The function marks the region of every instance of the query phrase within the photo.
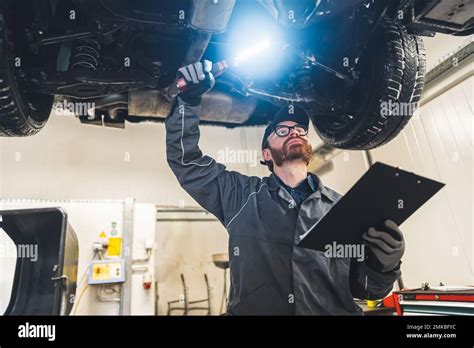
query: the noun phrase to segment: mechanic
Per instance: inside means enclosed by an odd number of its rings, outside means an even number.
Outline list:
[[[178,70],[178,76],[183,76],[189,87],[176,98],[173,108],[166,120],[166,131],[167,161],[182,187],[204,208],[217,217],[229,232],[230,288],[227,311],[228,315],[360,315],[364,313],[353,299],[379,299],[386,296],[401,273],[400,266],[404,248],[403,236],[397,225],[390,220],[385,221],[383,229],[370,228],[364,235],[364,245],[369,249],[362,261],[352,257],[327,257],[324,252],[307,249],[297,246],[301,238],[342,196],[323,185],[317,176],[306,171],[312,151],[307,134],[309,121],[307,113],[300,107],[284,107],[277,114],[273,122],[266,128],[262,143],[262,157],[272,173],[269,177],[260,178],[226,170],[225,166],[202,154],[198,146],[200,134],[198,117],[202,95],[214,86],[215,80],[211,72],[212,63],[205,61],[193,63]]]

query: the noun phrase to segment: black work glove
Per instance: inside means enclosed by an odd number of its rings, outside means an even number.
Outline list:
[[[368,256],[368,262],[369,266],[378,271],[383,272],[387,272],[397,268],[404,253],[405,248],[405,244],[402,232],[394,222],[390,220],[386,220],[384,224],[383,230],[377,230],[372,227],[363,235],[364,244],[368,247],[369,251]]]
[[[185,91],[181,92],[180,98],[187,103],[193,105],[198,105],[201,101],[202,95],[214,87],[215,83],[215,79],[211,71],[212,69],[212,62],[205,60],[202,62],[196,62],[183,67],[178,70],[178,77],[183,77],[186,81],[187,85]]]

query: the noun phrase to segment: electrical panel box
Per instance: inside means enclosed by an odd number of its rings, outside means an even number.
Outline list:
[[[125,281],[125,263],[123,259],[112,260],[111,259],[107,260],[97,260],[91,261],[89,269],[88,278],[88,284],[92,285],[97,284],[101,284],[120,283]]]

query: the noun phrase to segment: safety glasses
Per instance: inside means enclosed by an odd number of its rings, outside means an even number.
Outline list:
[[[306,126],[297,124],[298,125],[291,126],[281,125],[277,125],[274,130],[275,134],[280,137],[284,137],[288,135],[291,131],[293,129],[297,132],[299,136],[304,136],[308,134],[308,129]]]

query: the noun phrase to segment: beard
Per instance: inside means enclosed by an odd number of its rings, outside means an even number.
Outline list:
[[[288,138],[280,149],[276,149],[269,147],[270,152],[271,152],[274,164],[278,166],[282,166],[284,162],[299,161],[303,161],[308,164],[312,156],[312,147],[306,139],[298,138],[304,142],[287,145],[289,141],[296,138]]]

